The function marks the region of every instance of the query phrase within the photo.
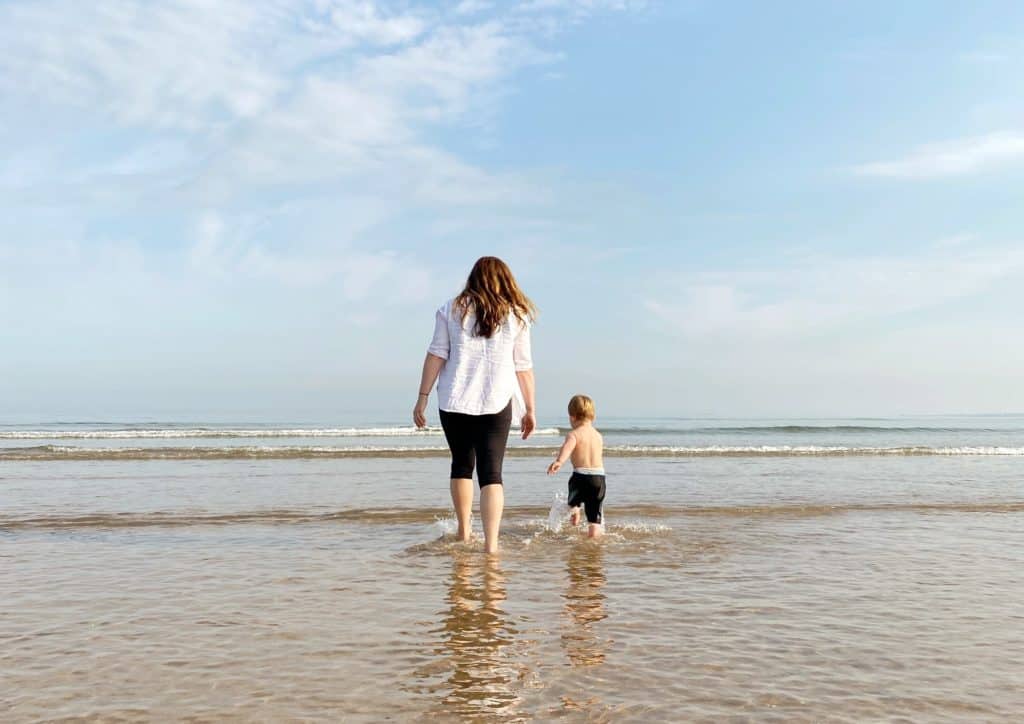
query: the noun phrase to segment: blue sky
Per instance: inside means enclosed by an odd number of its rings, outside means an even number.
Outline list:
[[[8,1],[0,5],[0,310],[0,396],[6,411],[31,417],[159,415],[396,418],[411,405],[435,307],[458,289],[474,259],[485,253],[505,257],[542,310],[534,341],[542,415],[559,416],[569,394],[585,390],[607,415],[831,416],[1023,411],[1024,205],[1024,6],[1014,2],[785,3],[598,0],[399,2],[355,0]]]

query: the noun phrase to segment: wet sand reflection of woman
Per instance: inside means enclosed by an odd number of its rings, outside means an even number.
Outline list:
[[[481,560],[473,556],[456,553],[454,559],[446,602],[449,607],[444,613],[440,654],[447,655],[452,671],[447,680],[440,710],[449,715],[490,720],[498,720],[512,715],[521,698],[512,686],[519,677],[519,670],[510,660],[506,647],[513,643],[516,632],[501,605],[506,598],[506,575],[495,558]]]

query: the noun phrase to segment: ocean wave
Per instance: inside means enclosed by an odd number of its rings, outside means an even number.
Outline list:
[[[435,426],[419,429],[412,426],[320,427],[212,427],[163,424],[111,427],[92,425],[88,428],[64,427],[25,429],[0,428],[0,440],[38,440],[227,439],[274,439],[289,438],[304,439],[359,438],[427,438],[444,436],[442,428]],[[787,425],[772,425],[683,427],[659,426],[602,426],[601,430],[606,436],[641,435],[653,438],[732,435],[742,438],[749,436],[804,435],[817,436],[834,435],[893,434],[975,434],[1008,433],[1016,431],[1008,428],[844,425]],[[547,425],[534,431],[535,436],[559,436],[568,428]]]
[[[0,439],[19,440],[100,439],[174,439],[207,438],[348,438],[375,437],[438,437],[444,435],[441,427],[421,428],[396,426],[389,427],[305,428],[244,429],[208,428],[152,428],[101,430],[0,430]],[[549,427],[535,430],[533,435],[556,435],[560,434],[559,428]]]
[[[599,426],[603,434],[666,435],[712,435],[735,434],[741,435],[758,434],[772,435],[783,434],[896,433],[1003,433],[1024,431],[1024,428],[958,427],[942,426],[901,426],[897,425],[881,426],[843,424],[839,425],[818,425],[785,424],[781,425],[715,426]]]
[[[346,447],[267,445],[262,446],[118,447],[84,447],[47,444],[35,446],[0,448],[0,461],[54,461],[165,460],[297,459],[396,458],[426,458],[447,457],[449,453],[447,446],[352,446]],[[926,456],[1024,456],[1024,447],[965,446],[951,447],[910,446],[896,447],[809,446],[684,446],[615,445],[604,448],[606,457],[695,458],[736,457],[825,457]],[[550,457],[558,451],[556,446],[513,445],[505,453],[510,457]]]
[[[905,446],[883,447],[790,445],[732,446],[688,446],[622,445],[605,448],[605,454],[611,456],[728,457],[836,457],[859,456],[1024,456],[1024,447],[972,446]]]
[[[694,432],[727,433],[754,433],[761,434],[784,433],[805,433],[809,434],[822,433],[965,433],[1006,432],[1006,429],[970,427],[920,426],[907,426],[835,425],[802,425],[789,424],[785,425],[703,427],[690,429]]]
[[[451,509],[444,507],[418,508],[354,508],[327,512],[281,509],[226,512],[163,511],[115,512],[97,512],[74,514],[0,515],[0,530],[39,529],[119,528],[221,526],[246,524],[269,525],[352,523],[371,525],[434,524],[452,517]],[[838,502],[834,504],[790,502],[766,505],[735,505],[701,506],[640,504],[615,506],[612,510],[619,523],[614,528],[650,533],[669,532],[671,528],[655,521],[676,517],[805,517],[867,512],[952,513],[1024,513],[1024,501],[924,502],[891,501],[872,503]],[[510,521],[525,521],[530,528],[547,527],[547,506],[508,506],[504,516]]]
[[[46,461],[70,460],[85,461],[123,460],[197,460],[363,458],[440,457],[449,453],[448,447],[386,447],[356,446],[348,447],[275,445],[257,446],[125,447],[86,447],[59,445],[38,445],[40,446],[0,448],[0,461],[29,461],[33,460]]]

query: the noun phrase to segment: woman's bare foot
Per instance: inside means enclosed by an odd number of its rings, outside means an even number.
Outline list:
[[[578,507],[571,510],[570,519],[571,524],[574,528],[579,525],[581,516],[581,512]]]

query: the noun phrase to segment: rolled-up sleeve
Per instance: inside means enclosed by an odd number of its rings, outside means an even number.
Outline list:
[[[531,347],[530,326],[528,322],[523,322],[520,331],[515,339],[513,347],[513,360],[516,372],[529,370],[533,367]]]
[[[449,358],[450,350],[450,340],[448,326],[447,304],[437,310],[435,317],[435,327],[432,340],[428,348],[428,353],[446,360]]]

